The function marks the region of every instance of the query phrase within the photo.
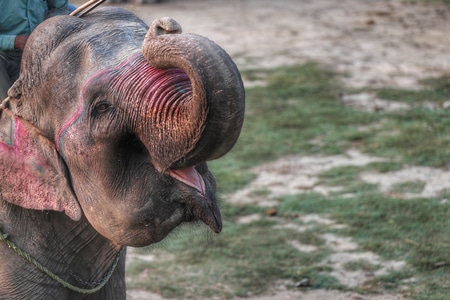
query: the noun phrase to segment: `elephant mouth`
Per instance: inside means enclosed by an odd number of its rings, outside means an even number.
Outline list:
[[[179,169],[168,169],[167,174],[179,181],[185,184],[194,188],[198,191],[204,196],[205,196],[205,184],[203,179],[200,174],[196,171],[194,167],[189,167],[191,168]]]
[[[186,214],[185,219],[189,222],[199,220],[201,221],[211,228],[214,232],[219,233],[222,229],[222,224],[220,211],[214,196],[212,195],[207,195],[207,191],[205,182],[197,170],[193,167],[181,169],[169,169],[165,172],[171,177],[195,190],[197,193],[197,197],[189,197],[183,200],[183,204],[186,205]]]

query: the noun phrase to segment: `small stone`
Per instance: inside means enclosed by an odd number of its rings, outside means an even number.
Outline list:
[[[434,267],[439,268],[447,265],[447,263],[442,261],[440,262],[438,262],[434,264]]]
[[[309,278],[305,278],[295,284],[296,287],[307,287],[311,286],[311,279]]]
[[[372,26],[376,24],[375,20],[371,19],[369,19],[364,23],[368,26]]]
[[[273,208],[268,209],[266,211],[266,215],[271,217],[276,216],[278,212],[277,209]]]

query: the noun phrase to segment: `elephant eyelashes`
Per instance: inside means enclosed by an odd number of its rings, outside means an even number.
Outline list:
[[[111,104],[105,101],[100,101],[102,102],[97,103],[94,108],[94,113],[100,114],[103,113],[107,112],[112,107]]]

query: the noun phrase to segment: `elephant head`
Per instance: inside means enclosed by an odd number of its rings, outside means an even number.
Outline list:
[[[182,34],[180,25],[168,18],[156,21],[149,27],[133,14],[119,8],[103,8],[80,18],[66,16],[54,17],[38,27],[29,38],[24,53],[20,77],[9,91],[1,112],[0,125],[0,170],[2,174],[0,193],[4,200],[28,209],[61,211],[75,221],[85,216],[89,223],[101,234],[118,245],[142,246],[159,241],[178,225],[186,221],[201,220],[217,233],[221,231],[221,218],[215,194],[217,185],[205,162],[221,157],[231,149],[239,136],[243,121],[244,107],[244,93],[242,81],[235,65],[223,49],[208,39],[194,34]]]

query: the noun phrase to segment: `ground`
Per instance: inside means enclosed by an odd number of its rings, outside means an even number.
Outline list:
[[[241,70],[295,65],[313,60],[328,68],[343,74],[344,85],[352,88],[387,87],[420,88],[420,78],[450,74],[450,41],[448,37],[450,10],[448,6],[437,4],[423,4],[397,0],[244,0],[167,0],[160,3],[148,3],[144,5],[126,4],[122,6],[133,11],[149,23],[154,19],[166,16],[174,17],[182,26],[184,32],[191,32],[206,36],[222,46],[233,58]],[[263,198],[267,202],[281,194],[295,194],[312,190],[325,195],[340,187],[324,187],[317,179],[318,174],[335,166],[361,166],[384,158],[367,156],[357,151],[350,151],[342,155],[332,156],[288,157],[256,167],[254,171],[258,176],[250,185],[234,194],[227,196],[227,201],[261,201],[251,193],[262,188],[269,189],[269,195]],[[323,238],[334,252],[325,263],[333,266],[333,273],[340,282],[350,287],[358,286],[371,274],[347,271],[340,266],[352,260],[365,259],[381,266],[376,272],[380,273],[403,267],[404,261],[382,261],[375,253],[353,251],[359,247],[350,237],[344,238],[324,233]],[[366,173],[361,176],[364,181],[379,184],[380,191],[389,192],[392,185],[403,182],[422,181],[426,186],[421,190],[422,196],[436,195],[441,191],[450,188],[450,173],[428,167],[410,167],[399,171],[380,174]],[[329,299],[405,299],[400,295],[386,294],[369,296],[340,291],[316,290],[305,292],[288,290],[281,281],[269,295],[251,298],[263,300],[274,299],[306,299],[310,300]],[[377,99],[370,92],[351,95],[341,95],[343,103],[366,111],[408,109],[405,105]],[[341,225],[325,216],[313,215],[304,215],[303,224],[322,224],[332,227]],[[129,290],[127,299],[163,299],[161,296],[140,290]],[[314,251],[310,247],[293,241],[293,246],[302,251]],[[265,84],[264,78],[244,83],[248,87]],[[250,215],[239,222],[252,222],[260,216]],[[300,231],[305,229],[286,222],[285,227],[296,227]],[[131,249],[128,259],[132,259],[136,256]],[[405,197],[419,196],[405,193]]]

